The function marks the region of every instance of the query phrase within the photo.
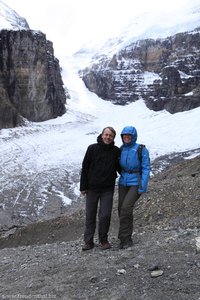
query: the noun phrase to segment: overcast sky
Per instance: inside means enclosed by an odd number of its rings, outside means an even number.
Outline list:
[[[46,34],[48,39],[54,42],[55,51],[64,54],[69,55],[74,51],[79,50],[79,46],[93,38],[103,39],[106,37],[110,37],[118,32],[122,26],[127,24],[129,19],[138,14],[148,12],[152,15],[156,13],[164,14],[168,11],[175,11],[179,12],[185,7],[190,5],[191,1],[189,0],[170,0],[166,1],[154,0],[142,0],[138,1],[130,0],[50,0],[43,0],[39,1],[35,0],[6,0],[3,2],[16,11],[20,16],[25,17],[31,29],[40,30]],[[195,2],[199,3],[199,0],[192,0],[193,4]]]

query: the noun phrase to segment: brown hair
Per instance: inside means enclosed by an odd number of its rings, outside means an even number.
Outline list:
[[[116,132],[113,127],[108,126],[106,127],[102,130],[102,135],[106,129],[108,129],[114,134],[114,138],[116,136]]]

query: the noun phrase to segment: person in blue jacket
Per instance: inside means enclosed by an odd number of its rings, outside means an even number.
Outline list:
[[[133,218],[133,209],[134,205],[139,198],[141,194],[146,192],[148,184],[150,173],[150,163],[149,152],[145,146],[142,147],[141,154],[141,160],[138,154],[139,149],[140,145],[136,143],[137,139],[137,131],[135,127],[131,126],[127,126],[122,129],[121,136],[123,144],[121,147],[120,165],[122,170],[120,175],[119,182],[118,190],[119,196],[118,208],[119,218],[119,232],[118,237],[120,240],[120,248],[124,249],[132,246]]]

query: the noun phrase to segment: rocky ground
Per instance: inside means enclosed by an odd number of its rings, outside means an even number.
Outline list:
[[[133,247],[125,250],[120,250],[117,235],[118,226],[117,207],[117,190],[114,204],[110,234],[111,249],[103,251],[98,246],[98,242],[96,237],[96,246],[92,251],[81,252],[84,226],[84,197],[73,207],[71,215],[64,215],[52,220],[38,222],[18,230],[6,237],[0,237],[0,299],[57,299],[76,300],[80,299],[131,300],[200,300],[200,247],[198,243],[200,239],[200,156],[190,160],[183,160],[151,178],[148,193],[140,198],[134,209],[134,220]]]

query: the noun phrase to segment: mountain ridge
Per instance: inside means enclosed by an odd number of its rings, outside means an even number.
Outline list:
[[[191,6],[187,9],[182,9],[182,15],[181,10],[173,12],[173,11],[166,12],[164,15],[158,12],[154,14],[150,13],[145,13],[134,16],[134,18],[128,20],[126,25],[117,33],[115,35],[100,42],[94,39],[89,41],[84,45],[74,54],[75,56],[86,55],[91,54],[91,60],[88,65],[96,63],[100,59],[104,56],[111,57],[115,54],[138,40],[147,39],[161,39],[179,33],[188,31],[192,31],[200,25],[200,9],[199,4],[193,3],[191,0]],[[167,22],[168,18],[170,20]],[[172,17],[174,14],[174,18]]]
[[[29,30],[30,28],[26,19],[22,17],[8,6],[2,1],[0,0],[0,30],[4,29],[15,30],[20,30],[25,29]]]
[[[200,68],[199,53],[199,34],[200,32],[199,27],[191,31],[184,32],[160,39],[149,39],[139,40],[127,46],[111,57],[104,56],[95,63],[80,71],[79,73],[87,88],[92,92],[96,93],[99,97],[103,99],[119,105],[125,105],[143,98],[147,107],[152,110],[157,111],[165,109],[171,113],[179,112],[192,109],[200,106],[200,76],[199,72]]]
[[[58,60],[54,55],[54,51],[52,42],[46,40],[46,35],[41,32],[30,30],[27,21],[6,5],[0,0],[0,84],[0,128],[10,128],[23,125],[28,121],[42,121],[60,116],[65,113],[66,109],[65,105],[67,94],[67,88],[65,88],[61,77],[61,71]]]

